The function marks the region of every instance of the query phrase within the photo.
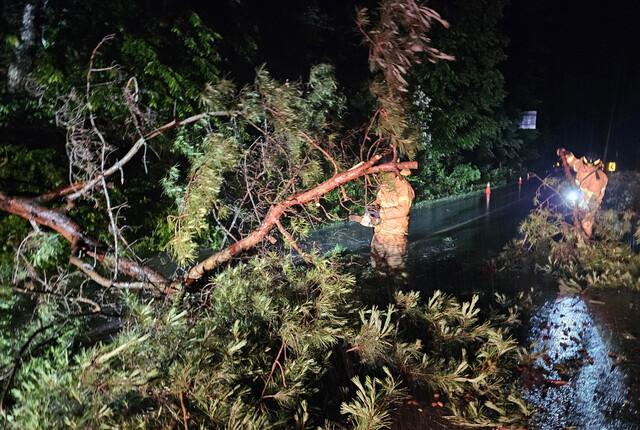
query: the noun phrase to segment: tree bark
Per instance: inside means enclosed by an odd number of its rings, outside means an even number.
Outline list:
[[[279,223],[282,216],[294,207],[303,205],[324,195],[332,190],[364,175],[387,171],[399,171],[405,169],[418,169],[417,161],[393,162],[375,165],[382,156],[376,155],[368,161],[336,175],[310,190],[292,195],[283,201],[272,206],[258,228],[246,237],[209,257],[191,269],[183,285],[189,286],[208,272],[254,246],[269,236],[269,232]],[[59,233],[72,244],[72,254],[81,251],[111,267],[115,267],[116,258],[107,252],[108,247],[85,234],[77,223],[61,211],[49,208],[40,203],[51,199],[14,197],[9,197],[0,191],[0,209],[7,212],[47,227]],[[141,282],[146,282],[160,290],[168,293],[176,291],[179,281],[174,283],[155,271],[130,259],[118,259],[118,269]],[[71,185],[64,190],[77,189],[82,186],[86,187],[86,183]],[[57,190],[45,195],[58,197],[63,194]],[[82,263],[76,260],[77,265]]]
[[[65,214],[57,210],[48,208],[31,199],[18,197],[8,197],[0,192],[0,209],[28,220],[50,228],[60,234],[72,244],[72,252],[81,250],[87,254],[111,267],[115,266],[115,257],[110,255],[106,251],[108,247],[85,234],[79,226]],[[118,259],[118,268],[128,275],[140,281],[152,284],[170,284],[168,279],[151,269],[132,260],[124,259]]]

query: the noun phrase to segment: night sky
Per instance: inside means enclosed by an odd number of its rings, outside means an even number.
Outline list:
[[[563,146],[579,154],[592,151],[602,156],[609,140],[607,159],[616,159],[621,168],[635,168],[640,155],[640,1],[632,0],[615,0],[608,2],[565,0],[513,0],[505,12],[504,31],[512,39],[508,51],[509,59],[504,69],[508,89],[519,102],[525,104],[522,109],[538,109],[538,127],[545,144]],[[522,83],[532,84],[533,91],[528,92],[519,88]]]

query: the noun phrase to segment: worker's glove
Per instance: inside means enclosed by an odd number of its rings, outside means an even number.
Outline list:
[[[349,215],[349,220],[356,222],[366,227],[374,227],[379,224],[379,218],[372,218],[369,213],[365,213],[363,216],[353,215]]]

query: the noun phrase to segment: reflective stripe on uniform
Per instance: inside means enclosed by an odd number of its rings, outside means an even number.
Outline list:
[[[574,154],[571,154],[567,156],[566,159],[568,163],[572,163],[575,158],[573,155]]]
[[[400,202],[405,202],[410,205],[412,203],[410,198],[406,196],[400,196],[397,202],[387,202],[381,201],[379,205],[383,208],[390,208],[397,207]]]
[[[386,234],[406,234],[408,230],[407,228],[397,228],[391,229],[380,227],[378,227],[378,231],[380,231]]]

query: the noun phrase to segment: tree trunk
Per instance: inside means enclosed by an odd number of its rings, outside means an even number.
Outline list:
[[[19,22],[19,31],[20,39],[14,51],[14,59],[9,65],[7,75],[7,87],[10,92],[16,91],[22,84],[26,77],[31,71],[35,54],[37,34],[36,21],[36,14],[39,8],[40,1],[35,0],[24,2],[16,2],[19,4],[13,4],[13,9],[21,6],[21,13],[18,17],[10,13],[9,18]],[[6,5],[5,9],[10,9]],[[13,23],[18,25],[18,22]]]
[[[48,208],[31,199],[16,197],[8,197],[0,192],[0,209],[28,220],[50,228],[60,234],[72,244],[72,253],[83,251],[88,255],[103,262],[108,266],[115,267],[116,257],[108,255],[106,251],[108,247],[85,234],[78,225],[65,214],[57,210]],[[126,259],[118,259],[117,263],[120,270],[138,280],[152,284],[169,284],[169,280],[155,271],[132,260]]]

